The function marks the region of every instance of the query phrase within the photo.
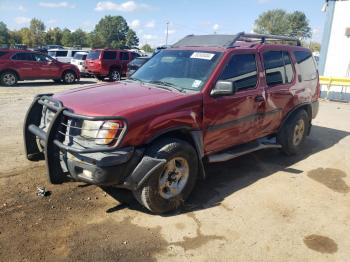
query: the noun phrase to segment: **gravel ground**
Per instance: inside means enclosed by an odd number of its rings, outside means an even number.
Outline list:
[[[41,260],[66,261],[151,261],[163,260],[178,261],[349,261],[350,253],[350,154],[350,104],[321,101],[319,116],[315,120],[311,135],[300,155],[293,157],[285,157],[276,150],[269,150],[253,153],[225,163],[207,166],[208,179],[199,182],[185,207],[167,216],[156,216],[148,213],[136,203],[129,206],[120,205],[113,197],[97,187],[79,183],[67,183],[55,186],[47,182],[43,163],[31,163],[24,158],[22,135],[22,128],[25,112],[35,94],[61,91],[86,84],[96,83],[94,79],[82,79],[81,83],[73,86],[59,85],[46,81],[25,82],[14,88],[0,88],[0,261],[37,261]],[[46,197],[37,197],[36,186],[44,186],[51,194]]]

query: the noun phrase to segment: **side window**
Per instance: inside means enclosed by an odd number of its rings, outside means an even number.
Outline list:
[[[56,51],[56,57],[66,57],[68,53],[68,51]]]
[[[30,53],[26,53],[22,52],[24,53],[19,53],[15,54],[12,58],[12,60],[28,61],[33,61],[32,55]]]
[[[71,57],[74,57],[75,53],[79,51],[72,51],[71,53]]]
[[[109,60],[113,60],[116,59],[116,52],[114,51],[104,51],[103,54],[103,59]]]
[[[129,53],[127,52],[120,52],[120,60],[125,60],[123,61],[128,60],[129,60]]]
[[[255,88],[257,84],[257,71],[256,58],[255,54],[238,54],[232,56],[229,62],[226,66],[219,79],[220,80],[231,81],[236,86],[237,91],[251,88]]]
[[[281,85],[291,83],[294,77],[294,73],[292,63],[289,54],[285,51],[268,51],[263,54],[264,66],[267,85],[270,86]]]
[[[295,51],[294,54],[297,62],[299,66],[300,71],[302,78],[303,81],[307,81],[315,79],[317,77],[317,73],[315,64],[311,53],[307,51]]]

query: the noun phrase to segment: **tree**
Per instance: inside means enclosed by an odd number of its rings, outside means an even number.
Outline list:
[[[29,28],[25,27],[26,28],[21,28],[18,32],[20,36],[21,40],[21,43],[26,45],[29,46],[33,46],[33,40],[31,32]]]
[[[61,39],[62,45],[67,46],[72,46],[72,41],[73,43],[72,38],[71,31],[69,29],[65,28],[62,32],[62,41]]]
[[[94,33],[95,33],[105,47],[119,48],[125,45],[126,41],[126,37],[129,30],[127,23],[122,16],[112,16],[108,15],[101,19],[95,27]]]
[[[81,29],[78,29],[71,33],[71,37],[72,45],[75,46],[86,46],[87,44],[87,36],[85,32]]]
[[[149,44],[146,44],[142,46],[141,49],[145,51],[145,52],[152,53],[154,51]]]
[[[312,52],[320,52],[321,47],[320,43],[313,41],[309,41],[311,42],[302,42],[302,45],[305,47],[310,48],[308,49],[312,50]]]
[[[60,28],[56,27],[57,28],[50,28],[46,33],[45,38],[46,44],[52,44],[61,45],[62,43],[62,36],[63,38],[62,30]]]
[[[100,48],[104,47],[104,45],[102,41],[98,35],[93,31],[94,32],[90,32],[87,37],[88,46],[92,48]]]
[[[29,28],[31,36],[33,46],[39,46],[44,44],[45,40],[45,27],[44,23],[41,20],[34,18],[30,20],[30,26]]]
[[[262,13],[255,21],[254,28],[254,32],[262,34],[285,35],[296,37],[300,39],[310,38],[312,34],[311,33],[311,29],[309,26],[309,22],[304,13],[299,11],[296,11],[292,13],[288,13],[281,9],[275,9]]]
[[[9,40],[10,36],[9,31],[5,23],[4,23],[0,21],[0,44],[8,44],[9,42]]]
[[[138,46],[139,40],[134,30],[130,29],[129,29],[126,36],[125,42],[125,46],[127,46],[131,48],[132,47]]]
[[[19,44],[23,42],[22,40],[22,36],[20,31],[17,31],[13,30],[15,31],[10,31],[9,34],[9,41],[10,45],[12,45]]]

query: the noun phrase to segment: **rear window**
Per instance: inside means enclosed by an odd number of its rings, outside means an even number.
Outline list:
[[[99,59],[100,53],[102,51],[95,50],[93,50],[88,53],[90,54],[88,54],[86,59],[95,60]]]
[[[311,53],[307,51],[295,51],[294,54],[296,59],[299,66],[300,71],[302,78],[303,81],[307,81],[315,79],[317,77],[317,73],[315,64]]]
[[[121,52],[120,55],[120,60],[129,60],[129,53],[127,52]]]
[[[85,54],[81,54],[77,53],[74,55],[74,59],[79,60],[86,60],[87,55]]]
[[[6,54],[7,52],[0,51],[0,57]]]
[[[116,59],[116,52],[114,51],[104,51],[103,54],[103,59],[109,60],[113,60]]]

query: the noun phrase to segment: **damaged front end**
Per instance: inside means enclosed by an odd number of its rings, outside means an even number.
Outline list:
[[[24,140],[25,150],[28,160],[33,161],[45,160],[48,178],[51,183],[58,184],[70,179],[105,186],[118,186],[135,190],[141,185],[150,172],[157,172],[164,164],[164,160],[152,159],[146,159],[143,155],[144,149],[131,146],[119,148],[120,144],[127,131],[128,124],[125,118],[117,116],[88,116],[76,114],[68,108],[64,107],[60,101],[54,99],[51,95],[45,94],[36,97],[28,110],[24,125]]]

